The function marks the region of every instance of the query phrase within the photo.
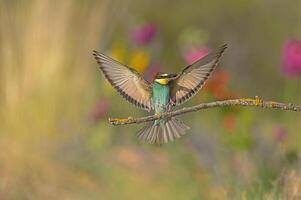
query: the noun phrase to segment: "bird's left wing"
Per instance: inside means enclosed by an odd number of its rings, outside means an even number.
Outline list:
[[[212,73],[218,64],[221,57],[223,53],[227,47],[227,45],[223,45],[220,49],[215,52],[211,53],[208,55],[183,69],[183,70],[173,81],[173,87],[171,90],[171,97],[170,95],[172,105],[179,105],[187,101],[199,91],[205,83]]]
[[[93,50],[93,54],[106,78],[111,84],[126,100],[130,102],[137,107],[149,111],[153,108],[152,104],[151,95],[152,92],[150,83],[143,79],[137,71],[120,63],[117,61],[103,54]]]

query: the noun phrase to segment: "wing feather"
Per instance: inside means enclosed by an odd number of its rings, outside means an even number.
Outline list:
[[[180,105],[188,100],[193,96],[200,90],[212,73],[218,64],[221,57],[223,53],[227,47],[227,45],[223,45],[218,51],[211,53],[205,57],[199,60],[183,69],[181,73],[177,76],[173,83],[173,87],[171,90],[171,100],[172,104],[176,105]]]
[[[137,107],[149,111],[153,108],[151,98],[151,94],[152,92],[150,83],[149,83],[141,77],[137,71],[124,65],[113,59],[103,54],[93,50],[93,54],[106,78],[111,84],[126,100],[130,102]]]

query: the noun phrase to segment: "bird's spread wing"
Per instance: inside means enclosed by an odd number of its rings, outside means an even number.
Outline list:
[[[171,90],[171,103],[174,105],[179,105],[187,101],[199,91],[205,83],[212,73],[218,64],[221,57],[223,53],[227,47],[227,45],[223,45],[220,49],[215,52],[211,53],[205,57],[199,60],[183,69],[183,70],[174,81],[173,86]]]
[[[137,71],[122,64],[107,56],[96,51],[93,51],[93,54],[106,78],[117,91],[127,100],[136,106],[136,107],[144,109],[148,111],[152,110],[151,92],[152,94],[151,86],[148,82],[141,77]]]

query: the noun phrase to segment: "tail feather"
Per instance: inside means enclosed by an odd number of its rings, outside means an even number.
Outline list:
[[[170,141],[173,141],[178,138],[185,134],[189,127],[179,120],[175,118],[171,118],[166,120],[164,121],[166,122],[155,123],[151,123],[144,127],[139,131],[137,136],[140,140],[144,142],[153,144],[154,143],[161,144],[166,143]]]

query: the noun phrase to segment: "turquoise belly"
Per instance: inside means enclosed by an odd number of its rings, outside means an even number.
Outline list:
[[[162,85],[158,83],[155,82],[153,85],[153,95],[152,99],[155,110],[155,114],[157,114],[162,113],[167,111],[169,102],[169,96],[170,92],[169,85]],[[155,124],[159,123],[158,122],[156,119]]]

